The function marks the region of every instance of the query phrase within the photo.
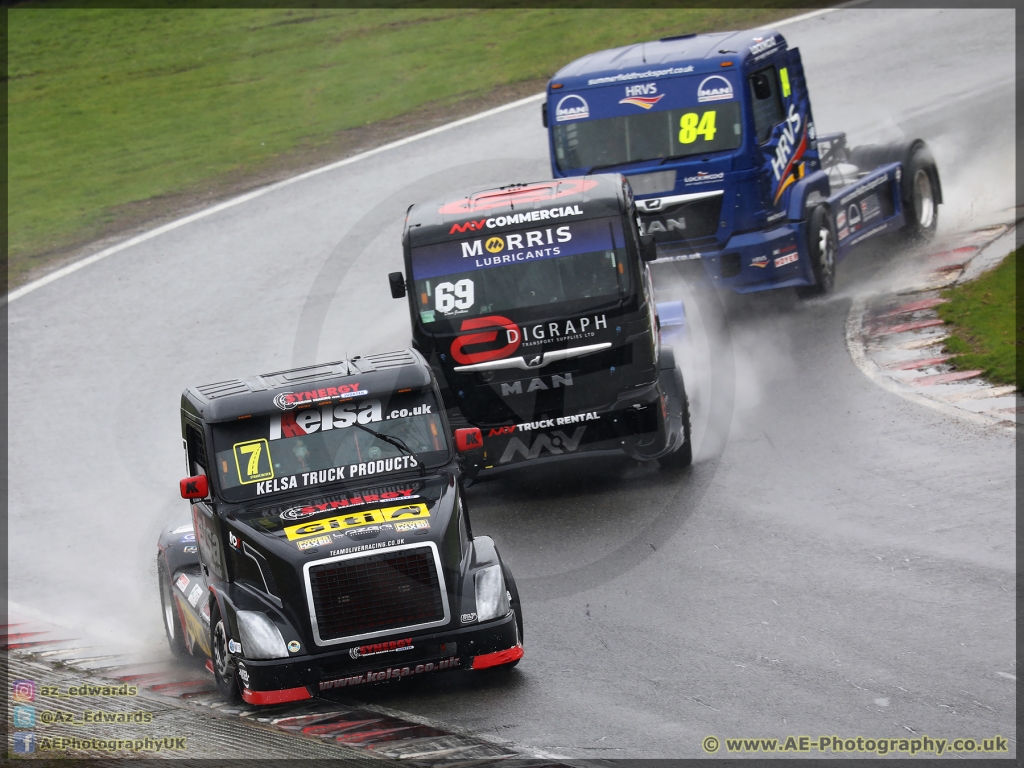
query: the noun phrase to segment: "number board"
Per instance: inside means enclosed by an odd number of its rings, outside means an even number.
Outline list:
[[[240,483],[244,485],[273,478],[274,474],[268,441],[261,438],[237,443],[233,446],[233,450]]]

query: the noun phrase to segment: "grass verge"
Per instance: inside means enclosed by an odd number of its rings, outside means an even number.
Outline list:
[[[66,259],[72,250],[97,239],[228,196],[307,167],[311,167],[489,106],[496,96],[539,91],[548,77],[562,65],[588,52],[672,34],[755,27],[799,12],[784,8],[726,9],[116,9],[65,8],[49,6],[8,9],[8,288],[13,287]]]
[[[956,356],[951,362],[960,370],[982,369],[986,378],[993,383],[1017,385],[1016,365],[1021,325],[1017,322],[1016,307],[1016,293],[1017,265],[1020,249],[1012,253],[995,269],[984,274],[977,280],[942,292],[942,296],[950,301],[938,307],[939,317],[952,326],[950,336],[946,342],[946,350]]]

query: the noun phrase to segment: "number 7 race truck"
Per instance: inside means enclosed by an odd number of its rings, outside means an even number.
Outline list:
[[[801,297],[825,293],[833,288],[836,263],[863,241],[898,229],[915,238],[933,235],[942,194],[936,165],[924,141],[849,149],[844,134],[817,135],[799,51],[773,30],[700,35],[683,35],[591,54],[564,66],[549,82],[542,116],[549,133],[551,163],[555,177],[585,176],[601,169],[625,173],[635,194],[644,232],[655,237],[659,261],[699,261],[714,284],[741,293],[794,286]]]
[[[181,424],[189,476],[181,482],[181,495],[191,501],[192,522],[167,528],[158,541],[157,570],[165,630],[171,649],[178,655],[203,654],[225,699],[260,705],[307,699],[320,692],[445,670],[514,666],[522,656],[522,615],[515,582],[490,538],[473,534],[463,492],[460,459],[452,450],[447,422],[430,369],[418,353],[406,350],[189,388],[181,396]]]
[[[403,239],[406,271],[390,274],[392,296],[407,299],[412,322],[413,345],[432,365],[461,448],[467,449],[467,473],[495,470],[527,461],[563,460],[582,453],[607,450],[676,467],[688,466],[692,459],[689,411],[683,379],[671,347],[661,344],[660,321],[647,260],[654,256],[654,242],[640,236],[631,188],[618,173],[455,193],[438,201],[411,206],[407,214]]]

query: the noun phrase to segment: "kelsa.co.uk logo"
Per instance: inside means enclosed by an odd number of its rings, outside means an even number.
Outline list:
[[[713,75],[704,79],[700,84],[697,91],[698,102],[707,102],[732,99],[734,95],[732,85],[725,77],[718,75]]]
[[[563,97],[558,103],[555,110],[556,122],[560,122],[572,120],[589,118],[589,106],[583,98],[574,94],[570,94]]]

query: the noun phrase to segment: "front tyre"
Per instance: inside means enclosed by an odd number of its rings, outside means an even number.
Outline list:
[[[166,637],[171,651],[176,657],[187,657],[191,655],[186,642],[185,633],[180,621],[177,604],[173,594],[173,589],[168,572],[159,553],[157,559],[157,574],[160,593],[161,609]]]
[[[939,182],[937,169],[927,150],[919,146],[914,152],[905,170],[908,175],[908,182],[903,189],[903,203],[906,222],[905,235],[910,241],[923,241],[931,239],[936,232],[938,220]]]
[[[809,286],[803,286],[795,289],[799,298],[808,298],[828,294],[834,289],[837,245],[827,207],[819,205],[813,209],[807,223],[806,252],[811,262],[814,284]]]
[[[236,668],[227,647],[229,639],[226,624],[221,616],[216,601],[211,598],[212,607],[211,612],[211,646],[213,657],[212,662],[217,688],[224,699],[229,703],[238,703],[242,699]]]

